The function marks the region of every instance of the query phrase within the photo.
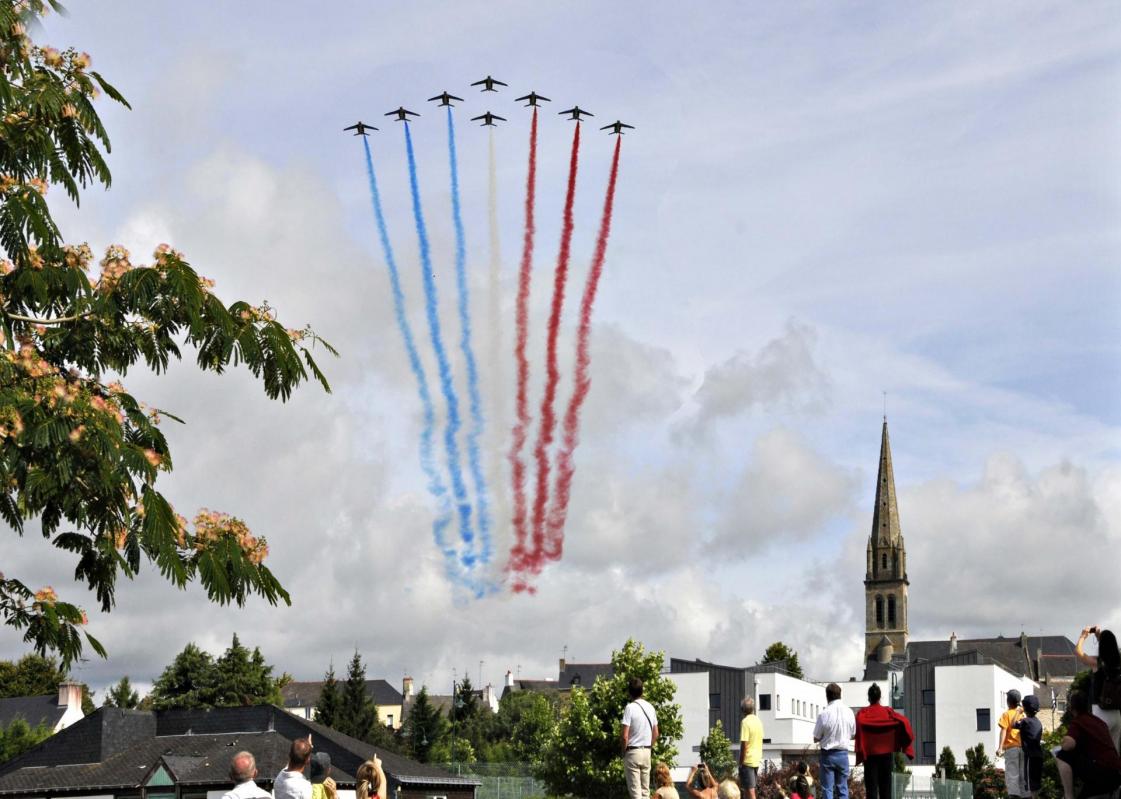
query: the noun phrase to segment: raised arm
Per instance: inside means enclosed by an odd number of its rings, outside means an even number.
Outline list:
[[[1097,669],[1098,665],[1098,661],[1097,657],[1085,654],[1083,650],[1083,644],[1093,630],[1096,635],[1097,627],[1086,627],[1082,629],[1079,639],[1076,644],[1075,651],[1077,658],[1084,664],[1093,669]]]

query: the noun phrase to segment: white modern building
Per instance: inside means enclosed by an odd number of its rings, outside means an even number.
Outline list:
[[[935,756],[948,746],[960,763],[966,750],[983,743],[987,754],[994,755],[1000,740],[999,718],[1007,708],[1007,692],[1014,689],[1024,696],[1033,694],[1038,685],[1029,678],[1015,675],[999,665],[993,664],[973,665],[942,665],[934,667],[934,683],[933,696],[936,737]],[[997,760],[996,765],[1003,768],[1003,758]]]

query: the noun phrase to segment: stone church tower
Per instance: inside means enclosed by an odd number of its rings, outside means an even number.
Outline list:
[[[866,659],[874,658],[884,663],[889,662],[894,654],[901,655],[905,652],[908,641],[908,580],[906,566],[906,552],[899,519],[886,417],[883,426],[872,530],[867,547],[867,568],[865,581],[866,617]]]

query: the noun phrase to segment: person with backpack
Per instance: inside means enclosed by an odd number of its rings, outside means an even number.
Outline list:
[[[1091,680],[1090,700],[1093,714],[1107,724],[1115,748],[1121,754],[1121,656],[1115,634],[1109,630],[1102,630],[1100,626],[1084,627],[1076,645],[1076,655],[1080,661],[1094,670]],[[1087,655],[1083,650],[1083,644],[1091,634],[1096,636],[1098,644],[1097,656]]]

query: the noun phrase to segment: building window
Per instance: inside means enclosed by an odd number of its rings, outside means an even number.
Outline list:
[[[719,710],[721,707],[721,693],[714,693],[709,695],[709,710]]]
[[[891,628],[895,628],[896,624],[896,600],[894,595],[888,596],[888,623]]]
[[[935,702],[935,693],[934,689],[924,689],[922,692],[922,702],[924,706],[934,706]]]
[[[771,710],[771,695],[769,694],[759,694],[758,699],[758,709],[761,711],[765,710],[767,711]]]
[[[878,627],[883,629],[884,623],[884,604],[882,596],[876,596],[875,601],[875,620]]]
[[[394,715],[392,714],[387,714],[387,721],[386,726],[391,727],[393,726],[394,720]]]
[[[922,745],[922,754],[924,758],[935,758],[935,741],[924,741]]]
[[[991,712],[989,708],[976,708],[977,731],[991,731]]]

